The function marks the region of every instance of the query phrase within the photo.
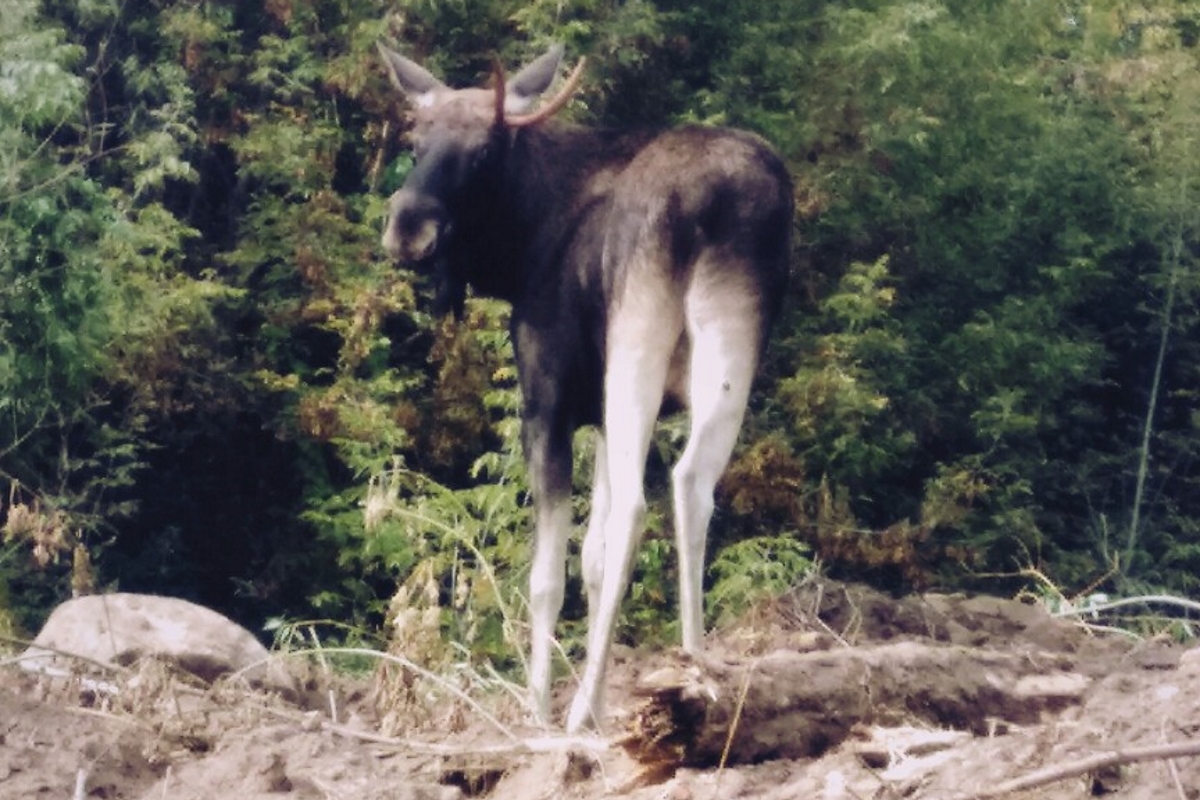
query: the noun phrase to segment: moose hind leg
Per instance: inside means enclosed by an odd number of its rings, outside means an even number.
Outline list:
[[[688,301],[688,328],[692,341],[689,383],[690,429],[687,445],[672,472],[675,531],[679,564],[682,643],[686,652],[699,651],[704,636],[703,579],[707,532],[714,506],[714,488],[726,468],[741,428],[758,360],[760,322],[752,298],[726,293],[713,292]]]
[[[601,529],[589,527],[590,548],[585,542],[585,558],[603,552],[598,591],[589,586],[589,622],[587,658],[582,681],[569,713],[567,727],[570,732],[601,722],[607,661],[620,607],[629,583],[645,505],[643,481],[651,436],[661,406],[669,362],[682,326],[682,316],[669,313],[673,302],[669,296],[656,305],[631,303],[610,321],[604,407],[604,458],[607,475],[607,513]]]
[[[601,432],[595,434],[595,450],[589,522],[583,542],[582,557],[582,571],[587,597],[589,630],[593,629],[596,610],[599,606],[603,580],[605,551],[604,540],[604,529],[608,515],[610,499],[606,453],[606,440]]]

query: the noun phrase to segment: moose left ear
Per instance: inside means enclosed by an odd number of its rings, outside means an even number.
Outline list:
[[[505,112],[512,114],[519,114],[529,110],[533,103],[552,83],[564,53],[564,46],[556,43],[547,52],[524,67],[506,83]]]
[[[420,106],[426,106],[432,103],[436,93],[446,88],[444,84],[421,66],[385,46],[381,43],[377,43],[377,47],[383,59],[393,84],[408,96],[410,102]]]

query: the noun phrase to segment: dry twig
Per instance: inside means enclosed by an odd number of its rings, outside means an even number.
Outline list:
[[[319,649],[320,654],[337,654],[366,656],[398,664],[412,671],[463,701],[477,714],[486,721],[511,742],[517,742],[520,738],[493,715],[486,710],[473,698],[441,676],[401,656],[365,648],[345,647],[333,647]],[[310,648],[290,651],[276,655],[295,657],[312,655],[318,651]],[[236,677],[261,665],[262,662],[255,662],[233,673],[230,677]]]
[[[1149,605],[1154,604],[1161,605],[1176,606],[1187,611],[1200,611],[1200,602],[1184,598],[1167,595],[1146,595],[1134,597],[1124,598],[1111,601],[1076,607],[1069,607],[1053,613],[1055,617],[1078,616],[1110,610],[1132,605]]]
[[[980,791],[952,796],[949,800],[987,800],[1046,785],[1106,768],[1148,761],[1168,760],[1181,757],[1200,756],[1200,739],[1179,742],[1128,748],[1098,753],[1072,762],[1055,764],[1020,777]]]
[[[0,642],[34,648],[39,652],[25,653],[0,660],[0,667],[6,667],[19,664],[24,661],[44,659],[49,655],[57,656],[92,666],[104,671],[126,675],[130,674],[131,670],[127,667],[94,659],[89,657],[66,651],[47,645],[35,643],[29,640],[0,635]],[[32,671],[45,671],[36,669]]]
[[[735,707],[734,714],[720,759],[714,789],[714,793],[719,790],[721,777],[726,767],[730,751],[740,723],[752,677],[760,659],[756,659],[748,665]]]
[[[81,767],[77,771],[73,794],[72,796],[73,800],[85,800],[86,796],[86,787],[89,771]]]

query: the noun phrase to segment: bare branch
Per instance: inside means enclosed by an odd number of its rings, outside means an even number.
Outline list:
[[[1130,748],[1099,753],[1071,762],[1053,765],[978,792],[955,795],[947,800],[987,800],[1046,785],[1071,778],[1081,776],[1104,768],[1148,761],[1158,761],[1190,756],[1200,756],[1200,740],[1187,741]]]

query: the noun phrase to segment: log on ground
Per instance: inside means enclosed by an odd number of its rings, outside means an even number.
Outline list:
[[[1071,658],[1060,654],[1017,653],[907,642],[876,646],[812,652],[778,651],[753,660],[733,661],[698,656],[644,676],[636,692],[642,698],[630,714],[619,742],[634,759],[655,771],[680,766],[703,767],[721,763],[754,763],[769,759],[815,757],[844,740],[857,725],[927,724],[983,734],[1002,723],[1033,723],[1042,712],[1078,702],[1089,680],[1071,671]]]

